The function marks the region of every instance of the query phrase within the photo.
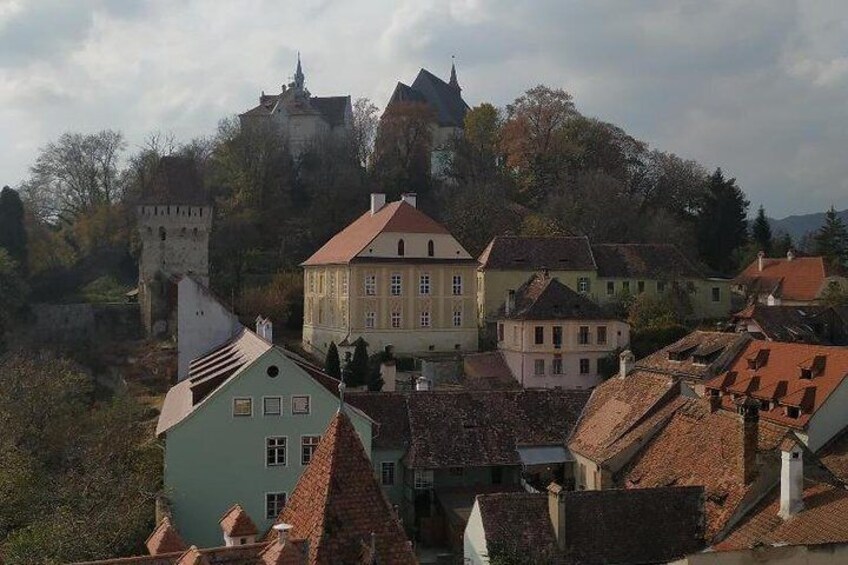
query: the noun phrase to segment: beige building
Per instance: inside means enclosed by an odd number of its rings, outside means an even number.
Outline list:
[[[629,324],[610,317],[594,302],[572,290],[548,273],[544,272],[533,276],[518,288],[507,292],[505,301],[498,313],[497,332],[498,349],[515,379],[525,388],[592,388],[601,381],[601,363],[614,352],[629,346]]]
[[[305,290],[303,344],[308,351],[324,354],[332,341],[345,348],[361,337],[367,341],[371,353],[392,345],[396,353],[415,353],[461,351],[475,351],[477,347],[477,326],[475,312],[476,288],[476,262],[446,229],[418,209],[415,194],[405,194],[400,201],[385,204],[385,194],[371,194],[371,208],[334,237],[303,263]]]
[[[545,269],[567,286],[602,305],[610,303],[623,295],[662,295],[677,287],[686,289],[692,306],[692,317],[698,319],[727,318],[731,309],[729,280],[709,276],[671,244],[590,244],[587,237],[537,237],[501,236],[493,239],[479,258],[478,283],[478,313],[481,324],[492,321],[504,298],[505,292],[522,284],[531,273]]]

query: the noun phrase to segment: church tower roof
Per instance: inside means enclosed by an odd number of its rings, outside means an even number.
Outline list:
[[[452,62],[449,83],[450,86],[460,91],[462,90],[458,82],[456,73],[455,64],[455,57],[452,56]]]
[[[304,86],[305,82],[305,77],[302,68],[300,56],[300,52],[298,52],[297,58],[297,62],[296,71],[294,77],[294,85],[296,89],[302,90]]]

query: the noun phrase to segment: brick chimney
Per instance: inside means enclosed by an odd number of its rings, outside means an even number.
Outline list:
[[[758,258],[758,271],[761,272],[764,270],[765,260],[765,252],[761,250],[762,251],[759,251],[757,256]]]
[[[371,193],[370,198],[370,209],[371,215],[376,214],[385,205],[386,199],[386,195],[383,193]]]
[[[629,349],[622,352],[619,356],[620,364],[619,377],[623,379],[626,378],[627,374],[632,371],[635,363],[635,356]]]
[[[560,550],[564,550],[566,546],[565,524],[565,492],[559,484],[552,482],[547,486],[548,494],[548,503],[549,515],[558,546]]]
[[[739,479],[745,484],[752,482],[757,472],[757,460],[759,409],[758,403],[751,398],[743,398],[737,405],[737,416],[738,420],[740,448],[737,455],[738,475]]]
[[[800,446],[794,442],[785,441],[781,448],[780,504],[779,516],[785,520],[795,515],[803,509],[803,484],[804,480],[803,467],[803,452]]]

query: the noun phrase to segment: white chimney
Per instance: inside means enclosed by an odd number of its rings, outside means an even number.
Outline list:
[[[786,256],[788,261],[792,261],[795,257],[795,253],[793,249],[790,248],[787,252],[787,254]]]
[[[759,251],[757,256],[758,258],[758,271],[761,272],[764,270],[765,260],[765,252],[761,250],[762,251]]]
[[[635,357],[633,353],[629,350],[624,350],[619,357],[620,363],[619,378],[626,378],[627,374],[632,371],[635,364]]]
[[[293,525],[285,523],[274,524],[273,529],[277,532],[278,536],[278,540],[281,545],[285,545],[288,540],[289,532],[293,527]]]
[[[396,363],[393,359],[389,361],[384,361],[380,366],[380,375],[383,381],[383,386],[382,390],[388,392],[395,392],[396,390],[397,374]]]
[[[376,214],[378,211],[384,207],[386,200],[386,195],[383,193],[371,193],[370,197],[371,201],[370,210],[372,215]]]
[[[416,379],[415,388],[416,391],[430,391],[430,382],[425,376],[420,376]]]
[[[417,208],[417,193],[403,193],[401,196],[401,201],[405,202],[414,208]]]
[[[803,509],[803,453],[801,447],[796,444],[789,448],[782,448],[781,453],[780,502],[779,516],[784,519],[792,517]]]
[[[555,536],[557,544],[560,549],[565,549],[566,544],[565,525],[565,493],[559,484],[552,482],[547,486],[548,496],[548,503],[549,517]]]
[[[265,318],[260,315],[256,319],[256,334],[270,343],[273,343],[273,325],[269,318]]]

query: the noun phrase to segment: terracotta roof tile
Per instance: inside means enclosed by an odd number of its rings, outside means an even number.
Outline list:
[[[636,367],[642,369],[676,376],[697,382],[709,379],[722,372],[734,361],[751,338],[745,334],[699,331],[694,331],[676,342],[638,361]]]
[[[406,394],[398,392],[352,392],[345,395],[346,401],[359,409],[375,421],[375,427],[372,437],[372,449],[404,449],[408,447],[410,439],[409,420],[407,412]]]
[[[846,428],[819,451],[818,454],[820,461],[838,478],[842,481],[848,483],[848,428]]]
[[[803,306],[769,306],[759,303],[754,303],[733,316],[734,322],[738,323],[752,320],[762,331],[765,338],[777,341],[823,344],[823,339],[815,332],[816,317],[823,314],[829,308],[822,306],[807,305]]]
[[[165,553],[180,552],[187,550],[187,545],[171,522],[169,517],[165,516],[147,539],[145,544],[151,555],[157,555]]]
[[[520,384],[513,376],[501,352],[497,351],[469,354],[463,355],[463,385],[470,390],[504,390],[520,388]]]
[[[823,289],[826,278],[838,274],[835,269],[829,267],[823,257],[797,257],[791,260],[784,258],[764,258],[764,268],[760,272],[758,260],[754,260],[733,280],[734,284],[746,287],[749,294],[767,294],[776,293],[778,297],[785,300],[812,301],[817,299]]]
[[[742,394],[756,398],[765,396],[774,399],[776,403],[770,410],[760,410],[760,417],[786,426],[805,428],[809,420],[835,390],[842,385],[848,373],[848,349],[841,347],[833,347],[803,344],[760,341],[752,341],[729,368],[728,372],[707,382],[706,387],[728,393]],[[797,418],[791,418],[786,413],[784,406],[801,407],[801,412]],[[733,409],[733,398],[728,394],[723,397],[723,407]],[[808,378],[802,377],[802,370],[809,370]]]
[[[239,504],[235,504],[223,515],[219,522],[224,535],[230,537],[235,537],[256,536],[258,533],[258,528],[243,508]]]
[[[204,555],[200,551],[196,546],[192,545],[189,549],[184,552],[175,563],[175,565],[211,565],[209,559]]]
[[[707,539],[713,539],[740,509],[742,503],[752,488],[753,482],[745,483],[742,479],[739,465],[743,445],[740,416],[723,410],[711,412],[706,400],[686,399],[686,404],[677,410],[669,422],[634,459],[622,472],[623,483],[629,488],[647,488],[669,486],[705,486],[706,492]],[[776,449],[787,433],[785,428],[760,419],[758,426],[758,455],[756,464],[758,471],[770,465],[779,464]]]
[[[617,377],[609,379],[594,389],[591,397],[569,442],[569,449],[599,463],[603,463],[642,439],[643,435],[669,418],[680,404],[673,402],[679,395],[680,387],[670,376],[636,370],[623,379]]]
[[[369,209],[356,220],[334,236],[301,265],[306,266],[326,264],[347,264],[353,259],[373,240],[382,233],[406,233],[449,234],[448,230],[418,209],[403,201],[397,201],[385,205],[377,213],[372,215]]]
[[[308,555],[308,551],[304,540],[290,540],[284,543],[281,543],[277,541],[270,543],[266,549],[258,555],[257,565],[303,565],[307,563]]]
[[[364,551],[370,544],[371,532],[375,534],[376,550],[381,563],[413,564],[417,561],[395,514],[377,482],[370,461],[348,416],[342,412],[336,414],[322,438],[309,465],[303,473],[277,522],[291,524],[290,536],[309,541],[309,564],[350,563],[360,562]]]

